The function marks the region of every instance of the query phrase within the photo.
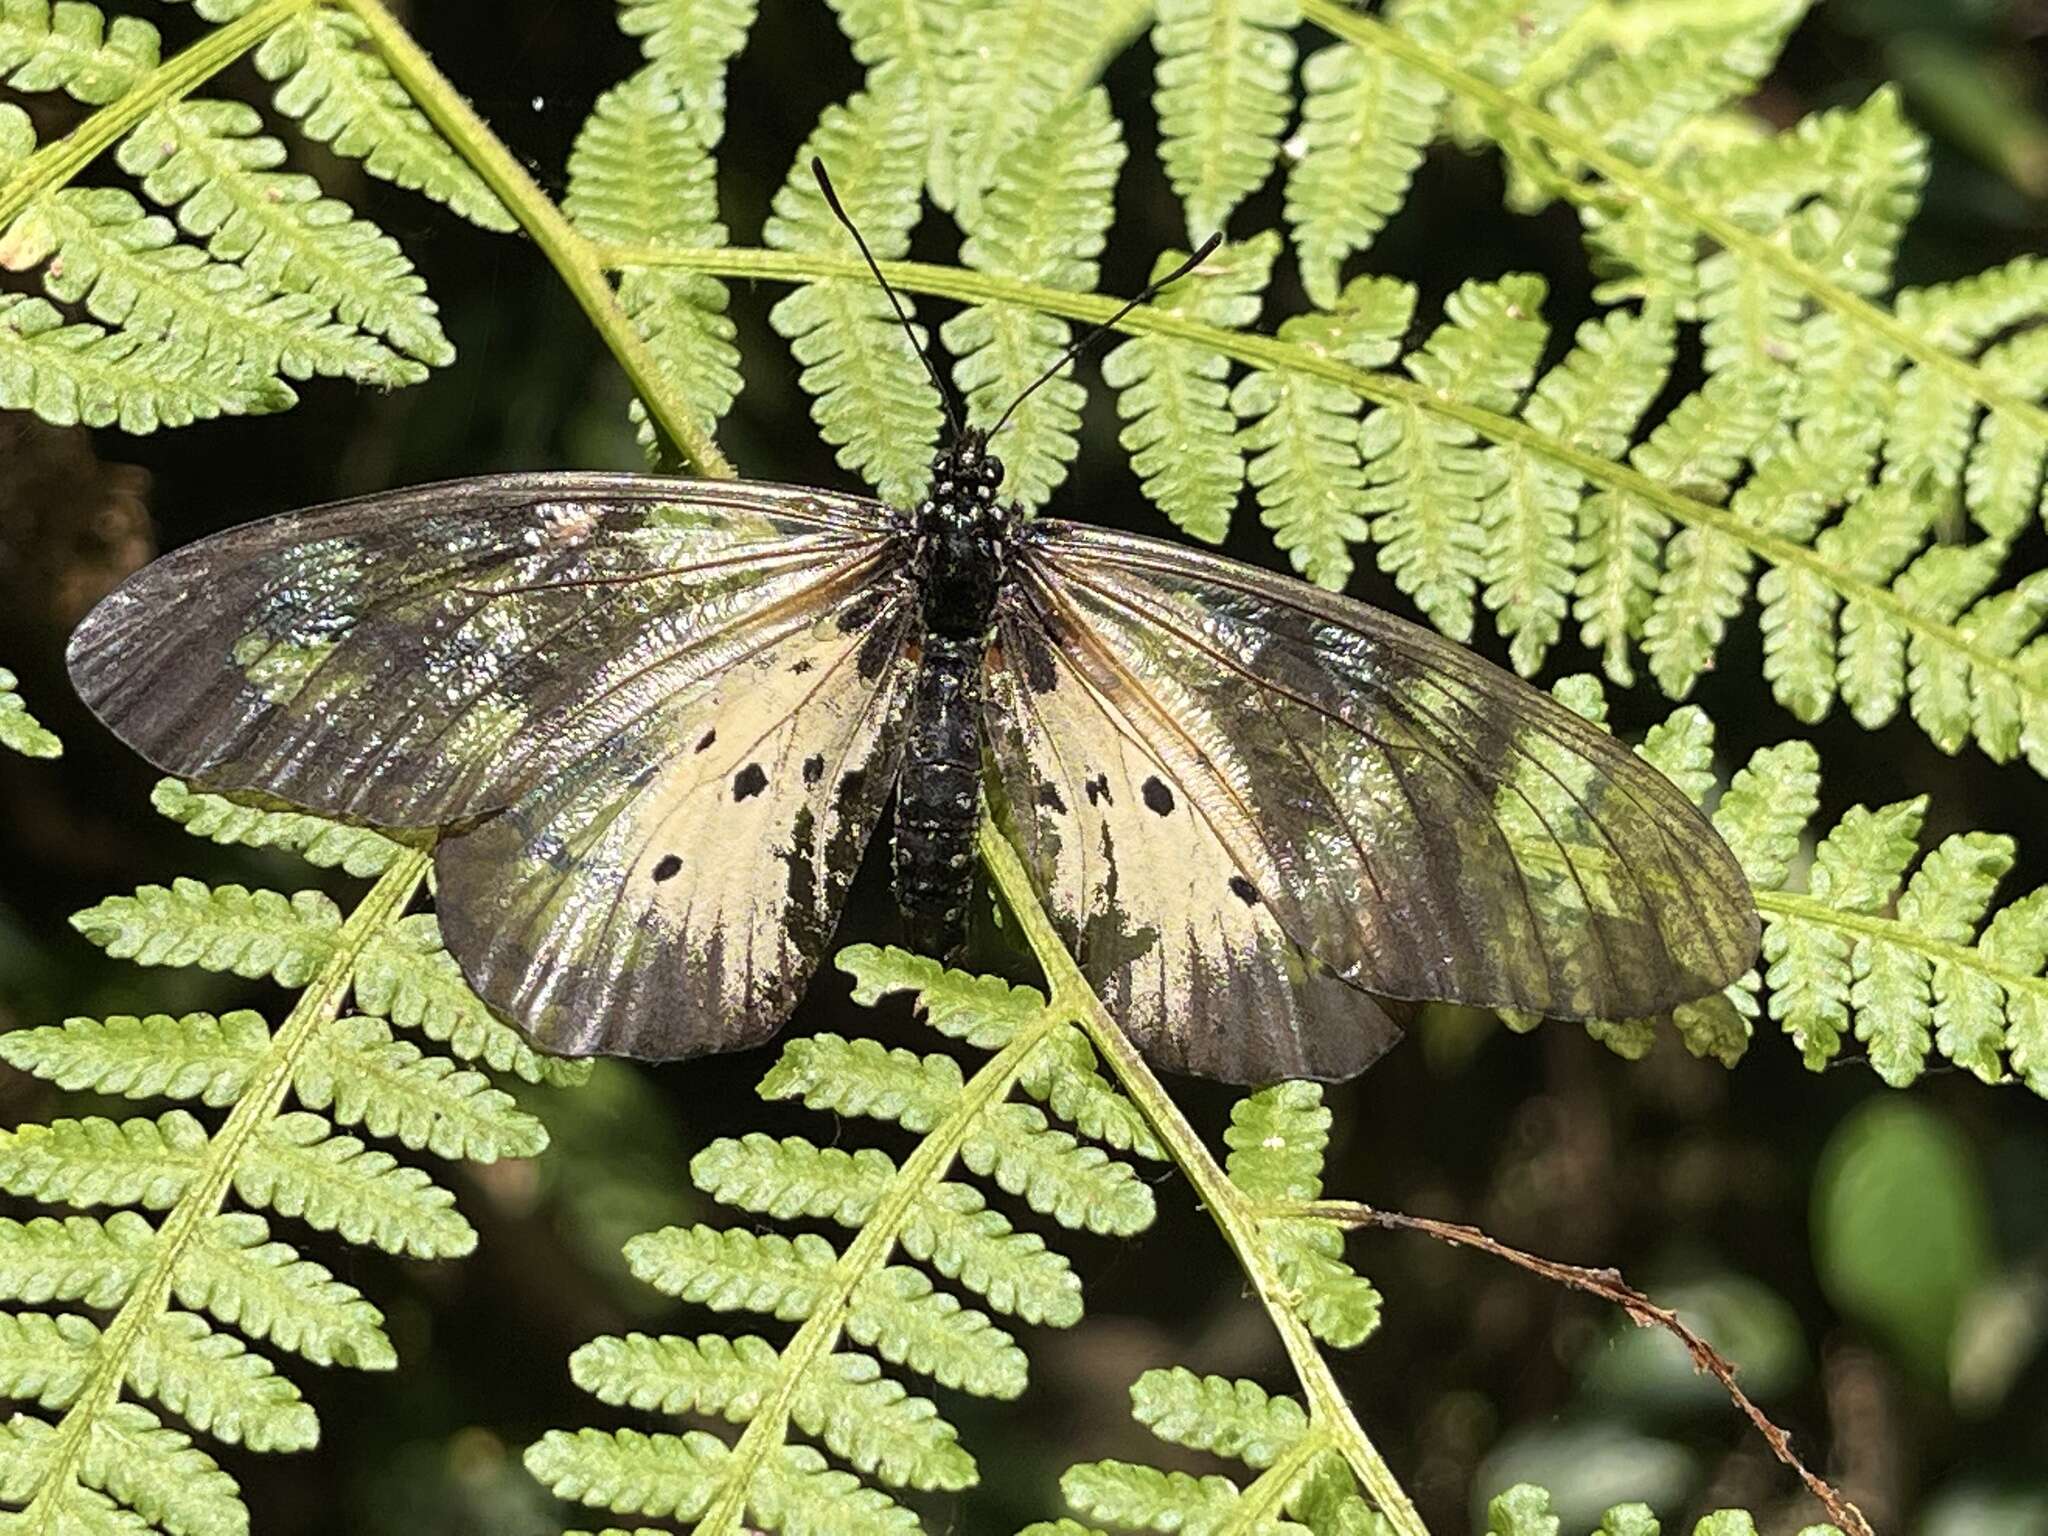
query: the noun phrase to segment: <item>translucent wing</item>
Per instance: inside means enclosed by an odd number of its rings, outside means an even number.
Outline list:
[[[1646,1016],[1719,989],[1752,963],[1759,935],[1755,907],[1735,858],[1678,790],[1625,747],[1544,695],[1427,631],[1348,600],[1170,544],[1059,523],[1037,523],[1021,536],[999,625],[1003,687],[990,696],[999,768],[1024,847],[1051,902],[1079,934],[1097,982],[1124,992],[1132,1032],[1165,1061],[1226,1060],[1229,1076],[1255,1080],[1287,1065],[1270,1020],[1240,1014],[1234,995],[1255,984],[1218,967],[1246,947],[1210,946],[1210,969],[1184,975],[1173,881],[1230,891],[1300,950],[1357,987],[1396,998],[1444,998],[1573,1018]],[[1334,1004],[1296,1007],[1300,1059],[1346,1061],[1323,1031],[1354,1029]],[[1091,781],[1120,799],[1115,818],[1084,811]],[[1270,938],[1254,952],[1292,978],[1291,964]],[[1123,808],[1133,780],[1142,815]],[[1068,809],[1044,802],[1051,785]]]
[[[668,1059],[739,1048],[772,1034],[793,1007],[829,940],[853,874],[897,775],[918,611],[906,581],[851,590],[835,607],[759,622],[703,677],[568,763],[506,811],[436,846],[443,933],[478,993],[549,1051]]]
[[[896,772],[915,615],[901,547],[878,504],[790,488],[580,474],[480,479],[382,496],[248,525],[178,551],[141,572],[90,614],[71,643],[70,664],[81,693],[113,730],[160,767],[223,789],[254,789],[324,813],[393,826],[461,826],[436,844],[440,918],[450,948],[481,995],[548,1050],[669,1057],[733,1048],[771,1033],[788,1013],[822,950]]]
[[[663,696],[718,665],[750,627],[877,579],[899,558],[884,510],[872,502],[793,488],[581,474],[488,477],[386,494],[246,525],[178,550],[142,570],[89,614],[72,639],[68,660],[77,689],[113,731],[161,769],[226,790],[258,790],[320,812],[391,826],[443,825],[510,806],[565,763],[585,759]]]
[[[1328,973],[1283,932],[1207,821],[1183,811],[1166,827],[1152,807],[1167,793],[1166,770],[1145,743],[1124,730],[1116,707],[1092,685],[1079,660],[1049,645],[1034,613],[1015,603],[1002,612],[985,686],[985,735],[996,815],[1023,852],[1063,938],[1113,1016],[1157,1065],[1232,1082],[1269,1082],[1285,1077],[1346,1078],[1363,1070],[1398,1038],[1399,1030],[1371,999]]]

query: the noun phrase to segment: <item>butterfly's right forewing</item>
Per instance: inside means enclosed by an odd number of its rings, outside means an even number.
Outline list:
[[[503,809],[653,710],[665,695],[705,675],[778,615],[817,608],[895,561],[894,537],[875,503],[789,488],[582,474],[502,476],[402,491],[250,524],[178,550],[144,569],[91,613],[73,638],[68,659],[79,692],[116,734],[160,768],[216,789],[260,791],[325,814],[390,826],[440,826]]]

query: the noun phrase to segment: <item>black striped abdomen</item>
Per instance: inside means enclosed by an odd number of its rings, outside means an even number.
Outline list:
[[[894,879],[898,900],[905,914],[913,948],[947,958],[965,941],[967,907],[971,896],[980,771],[979,711],[984,640],[927,635],[911,708],[903,768],[899,782],[894,837]]]

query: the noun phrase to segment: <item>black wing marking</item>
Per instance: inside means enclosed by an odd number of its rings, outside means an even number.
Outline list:
[[[798,488],[586,474],[496,476],[386,494],[246,525],[180,549],[139,572],[86,617],[68,652],[78,691],[115,732],[161,769],[226,790],[259,790],[320,812],[393,826],[437,826],[504,808],[656,707],[664,696],[720,669],[749,645],[752,626],[827,605],[850,584],[885,581],[902,560],[886,509],[874,502]]]
[[[1558,703],[1431,632],[1354,602],[1161,541],[1042,521],[1019,539],[1004,633],[1037,627],[1063,668],[1049,697],[1083,684],[1128,752],[1142,752],[1175,802],[1176,814],[1200,822],[1292,941],[1350,982],[1389,997],[1450,999],[1577,1019],[1652,1015],[1732,983],[1755,959],[1759,919],[1739,865],[1702,815],[1654,768]],[[1086,736],[1059,740],[1085,780],[1097,768]],[[1101,886],[1101,877],[1049,894],[1068,903]],[[1133,906],[1130,922],[1157,921]]]

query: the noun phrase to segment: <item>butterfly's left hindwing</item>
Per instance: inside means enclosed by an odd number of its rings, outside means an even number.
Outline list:
[[[899,767],[917,612],[905,583],[855,590],[829,612],[798,614],[738,652],[700,685],[678,691],[604,745],[568,763],[513,807],[436,848],[444,932],[478,993],[551,1052],[671,1059],[739,1048],[770,1036],[792,1010],[825,947]]]

